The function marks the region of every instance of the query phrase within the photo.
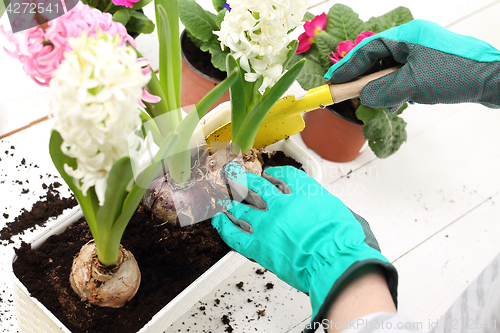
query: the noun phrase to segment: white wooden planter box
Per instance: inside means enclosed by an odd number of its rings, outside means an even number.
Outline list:
[[[247,259],[233,251],[231,251],[221,259],[164,307],[141,329],[138,333],[162,333],[177,319],[186,312],[217,285],[232,274]],[[71,333],[43,304],[36,299],[31,297],[27,289],[11,271],[13,281],[14,297],[15,306],[20,332],[29,333],[33,332],[42,333]],[[305,171],[319,182],[321,178],[321,168],[317,161],[292,140],[286,139],[267,147],[269,151],[280,150],[302,164]],[[62,233],[68,225],[72,224],[83,216],[80,208],[76,207],[59,217],[59,221],[31,242],[32,247],[36,248],[42,245],[49,236]],[[203,132],[210,133],[225,122],[221,121],[228,118],[228,104],[220,104],[223,112],[219,113],[215,109],[209,113],[201,120],[200,125],[204,127],[202,131],[198,128],[195,136]]]

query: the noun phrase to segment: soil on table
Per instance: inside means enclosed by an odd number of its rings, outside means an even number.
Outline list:
[[[48,218],[60,215],[65,209],[73,207],[77,205],[76,199],[72,196],[68,198],[62,198],[59,191],[57,189],[62,185],[58,182],[55,182],[49,185],[43,184],[47,191],[46,195],[40,197],[41,200],[36,202],[30,210],[23,209],[23,210],[19,216],[15,218],[13,222],[7,222],[5,227],[0,232],[0,240],[12,243],[12,237],[16,235],[23,234],[27,230],[33,229],[37,226],[44,226],[46,223]]]
[[[88,226],[83,219],[70,226],[62,234],[52,236],[38,249],[32,249],[29,244],[23,243],[16,251],[18,258],[13,265],[15,273],[31,294],[49,309],[73,333],[81,332],[134,333],[140,329],[160,310],[179,293],[227,253],[231,250],[221,239],[209,220],[184,228],[165,224],[140,206],[129,223],[123,236],[121,244],[133,253],[139,265],[141,273],[141,285],[135,297],[120,309],[93,307],[81,301],[71,288],[69,281],[69,275],[73,259],[83,245],[92,239]],[[277,165],[275,158],[282,165],[291,165],[301,168],[300,164],[279,152],[271,157],[263,155],[267,166]]]
[[[191,40],[185,33],[181,41],[181,47],[183,51],[184,55],[189,63],[199,71],[208,76],[220,82],[227,77],[226,72],[221,71],[213,66],[211,60],[211,54],[208,52],[204,52],[199,49]]]

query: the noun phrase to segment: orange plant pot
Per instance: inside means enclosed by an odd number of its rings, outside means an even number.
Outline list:
[[[199,70],[192,64],[191,64],[186,56],[184,49],[181,46],[182,53],[182,66],[181,89],[181,105],[186,112],[188,112],[209,92],[221,82],[218,79],[210,77]],[[211,110],[220,104],[230,99],[228,90],[218,101],[211,106],[207,112]],[[189,38],[184,31],[181,35],[181,45],[183,38]],[[210,55],[208,55],[208,59],[210,59]]]
[[[361,154],[361,149],[366,141],[361,130],[362,125],[356,123],[351,120],[346,118],[329,108],[319,109],[302,114],[306,125],[304,130],[300,133],[302,138],[307,147],[313,150],[317,153],[324,159],[335,162],[349,162],[353,160]]]

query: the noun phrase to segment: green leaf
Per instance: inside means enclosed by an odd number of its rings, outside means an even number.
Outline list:
[[[198,39],[205,42],[209,41],[214,37],[212,31],[219,30],[215,21],[216,15],[205,10],[193,0],[183,0],[179,2],[179,17],[187,30]]]
[[[181,54],[179,33],[178,0],[155,0],[156,6],[156,19],[158,23],[158,32],[160,48],[160,64],[159,69],[160,83],[167,99],[168,111],[175,111],[180,119],[180,110],[181,60]],[[169,9],[168,13],[165,8]]]
[[[226,57],[230,52],[228,48],[223,52],[220,47],[220,43],[216,42],[201,42],[199,45],[200,50],[204,52],[209,52],[211,55],[211,62],[214,67],[224,72],[226,71],[226,65],[225,61]]]
[[[338,43],[342,41],[329,34],[325,32],[318,34],[315,39],[315,43],[318,49],[320,58],[321,64],[324,68],[324,74],[333,64],[329,58],[332,54],[332,52],[335,52],[337,47]]]
[[[393,10],[381,16],[377,17],[373,17],[369,19],[366,23],[366,29],[373,32],[378,33],[411,21],[414,20],[410,10],[405,7],[398,7]]]
[[[116,220],[121,213],[123,203],[127,194],[127,186],[133,178],[133,172],[131,164],[131,160],[128,156],[122,158],[114,163],[108,175],[104,202],[97,215],[97,225],[99,237],[99,242],[96,241],[97,255],[100,262],[104,265],[109,266],[117,264],[119,257],[119,240],[117,246],[108,246],[111,239],[116,238],[121,240],[122,234],[112,234],[111,230]]]
[[[241,126],[234,143],[240,148],[243,153],[248,151],[252,148],[258,129],[264,118],[271,108],[276,102],[288,89],[292,84],[304,66],[306,61],[303,59],[298,62],[279,79],[274,86],[269,89],[251,111],[245,118],[241,125]]]
[[[405,103],[395,112],[394,113],[395,115],[399,115],[409,106],[407,105],[409,104]]]
[[[133,4],[133,8],[131,9],[136,10],[137,10],[142,8],[147,5],[151,2],[153,1],[151,0],[141,0]]]
[[[227,12],[228,12],[227,9],[222,9],[224,10],[219,11],[217,15],[216,16],[215,21],[218,28],[218,29],[215,30],[220,30],[222,21],[223,21]]]
[[[130,18],[127,23],[126,26],[127,30],[129,31],[146,34],[149,34],[153,32],[155,27],[154,23],[142,13],[140,12],[134,11],[130,11]]]
[[[134,185],[123,203],[122,212],[116,220],[110,232],[111,235],[123,235],[126,227],[131,218],[150,185],[162,168],[162,163],[156,162],[158,163],[151,163],[141,174],[138,178],[136,184]],[[169,134],[160,147],[160,150],[155,157],[155,160],[162,154],[168,155],[173,148],[175,143],[177,140],[177,134],[172,133]],[[112,237],[107,245],[111,248],[119,247],[120,241],[119,237]]]
[[[53,130],[49,142],[49,150],[51,158],[55,166],[59,173],[73,193],[79,204],[86,219],[93,237],[97,243],[98,239],[98,235],[96,217],[96,211],[94,208],[92,196],[96,193],[89,191],[85,197],[81,190],[76,185],[72,177],[68,175],[64,169],[64,164],[74,169],[78,168],[76,158],[72,158],[66,155],[62,152],[61,147],[63,140],[61,136],[57,131]]]
[[[159,146],[164,139],[164,138],[160,131],[158,127],[158,125],[150,115],[145,112],[141,112],[140,115],[143,126],[141,127],[142,133],[144,139],[147,135],[146,131],[151,133],[154,142]]]
[[[364,135],[365,139],[367,139],[370,147],[377,157],[381,158],[385,158],[396,152],[407,138],[406,128],[406,122],[395,114],[392,114],[382,108],[371,108],[361,104],[356,111],[357,118],[363,121],[362,131]]]
[[[129,20],[131,16],[130,11],[129,9],[121,9],[119,10],[113,14],[112,19],[114,22],[118,22],[124,25],[125,26]]]
[[[304,90],[309,90],[327,83],[324,77],[326,71],[320,63],[318,58],[316,58],[314,53],[310,54],[305,57],[306,61],[303,69],[297,77],[297,81]],[[317,51],[315,53],[318,54]]]
[[[234,70],[229,73],[228,77],[221,82],[215,87],[198,102],[195,109],[188,113],[186,117],[181,121],[175,133],[178,133],[179,138],[173,149],[171,155],[167,159],[170,175],[177,185],[181,185],[190,179],[191,171],[191,164],[190,139],[199,121],[208,110],[230,87],[236,80],[239,73]]]
[[[294,57],[298,48],[298,40],[294,40],[288,44],[287,47],[289,50],[287,54],[287,58],[283,64],[283,68],[287,68]]]
[[[246,103],[242,103],[241,101],[245,101],[247,98],[245,93],[244,84],[245,81],[243,71],[241,71],[237,62],[232,54],[229,54],[226,59],[226,66],[229,71],[237,70],[239,75],[235,82],[230,89],[231,113],[231,121],[233,142],[235,138],[246,115]]]
[[[357,35],[364,31],[365,24],[359,17],[359,15],[353,11],[350,7],[340,4],[334,4],[330,9],[327,15],[327,23],[325,31],[336,39],[341,41],[350,40],[354,41]]]
[[[317,16],[309,12],[306,12],[303,18],[303,21],[310,21],[314,19]]]
[[[226,2],[226,0],[212,0],[213,6],[216,11],[219,12],[223,9],[222,8]]]
[[[6,9],[5,5],[4,0],[0,0],[0,18],[2,17],[5,12]],[[9,4],[11,3],[9,2],[8,2]]]

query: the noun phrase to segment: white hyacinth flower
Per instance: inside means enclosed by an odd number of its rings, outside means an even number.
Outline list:
[[[58,131],[63,139],[62,153],[77,160],[77,168],[73,169],[65,164],[65,170],[74,180],[76,186],[86,195],[89,188],[94,187],[100,206],[104,203],[108,175],[114,163],[125,156],[130,156],[132,160],[138,160],[143,146],[143,139],[135,133],[141,125],[140,112],[137,105],[143,93],[143,87],[150,81],[151,73],[142,70],[147,64],[147,60],[138,60],[134,49],[126,45],[119,46],[120,40],[118,35],[112,36],[105,34],[98,37],[87,37],[85,33],[81,37],[68,40],[73,50],[65,54],[65,58],[54,73],[54,78],[50,83],[55,95],[52,105],[51,115],[54,119],[54,129]]]
[[[231,7],[231,11],[226,13],[224,20],[221,24],[221,31],[214,31],[221,43],[222,50],[226,46],[232,51],[235,59],[239,59],[241,68],[246,72],[245,79],[250,82],[256,81],[262,75],[264,79],[259,90],[261,94],[274,85],[283,74],[283,64],[289,51],[287,47],[290,41],[288,35],[289,31],[303,24],[302,19],[307,10],[308,0],[227,0],[227,4]]]

